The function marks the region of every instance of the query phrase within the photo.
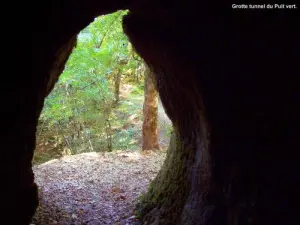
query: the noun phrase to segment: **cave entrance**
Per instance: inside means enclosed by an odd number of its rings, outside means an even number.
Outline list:
[[[154,179],[165,158],[166,149],[171,133],[172,125],[163,108],[160,100],[157,100],[158,139],[160,150],[155,152],[149,151],[141,151],[143,139],[143,107],[145,97],[144,78],[149,70],[143,61],[134,51],[122,29],[121,20],[126,11],[118,11],[112,14],[98,17],[88,26],[79,33],[77,39],[77,44],[67,62],[64,70],[50,95],[46,98],[37,129],[37,137],[36,148],[33,160],[35,179],[39,187],[40,205],[33,219],[33,224],[125,224],[129,223],[134,224],[138,222],[133,210],[139,196],[146,191],[150,181]]]

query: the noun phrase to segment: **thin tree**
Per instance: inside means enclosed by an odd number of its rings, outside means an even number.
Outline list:
[[[119,103],[120,96],[120,92],[121,78],[121,73],[119,69],[115,72],[114,77],[114,96],[115,100],[114,98],[114,103],[117,104]]]

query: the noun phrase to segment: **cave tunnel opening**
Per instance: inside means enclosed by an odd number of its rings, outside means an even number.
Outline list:
[[[91,22],[96,16],[110,13],[122,9],[129,9],[130,13],[123,18],[123,29],[136,51],[153,71],[162,103],[174,127],[165,162],[150,186],[148,192],[140,199],[139,212],[142,224],[195,225],[275,224],[284,225],[298,224],[299,168],[298,158],[300,125],[299,88],[299,57],[300,45],[299,7],[280,9],[262,10],[234,9],[230,1],[214,2],[203,2],[199,8],[198,1],[137,1],[133,0],[111,1],[73,1],[67,0],[56,2],[50,0],[31,5],[31,30],[24,33],[31,40],[19,39],[10,45],[26,51],[28,47],[32,49],[32,57],[23,57],[26,63],[11,67],[15,76],[9,76],[9,85],[5,85],[11,98],[4,98],[7,108],[4,118],[10,123],[4,127],[7,133],[2,139],[2,148],[10,151],[4,151],[3,173],[2,214],[13,224],[29,224],[38,204],[37,193],[31,162],[35,145],[36,127],[43,105],[44,99],[50,92],[64,68],[65,63],[76,42],[76,34]],[[21,18],[28,18],[27,12],[19,10]]]

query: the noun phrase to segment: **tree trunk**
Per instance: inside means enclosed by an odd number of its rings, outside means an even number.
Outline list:
[[[115,103],[116,105],[119,101],[120,89],[121,78],[121,74],[119,70],[118,70],[115,75],[115,81],[114,85],[115,83],[115,88],[114,93],[115,91],[114,95],[115,93]]]
[[[143,139],[142,150],[148,150],[159,149],[158,138],[158,132],[157,128],[158,118],[158,94],[155,85],[154,81],[154,77],[152,73],[148,67],[145,72],[145,78],[144,95],[143,116],[144,114],[143,129]]]
[[[105,125],[105,129],[107,141],[107,148],[108,152],[112,152],[112,139],[111,130],[111,126],[109,118],[107,120],[106,118]]]

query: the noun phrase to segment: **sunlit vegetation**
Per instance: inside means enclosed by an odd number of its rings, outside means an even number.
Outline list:
[[[119,11],[112,14],[96,18],[93,22],[78,34],[77,44],[69,58],[62,74],[54,89],[45,101],[44,108],[39,120],[37,135],[37,146],[34,158],[34,163],[39,163],[68,154],[75,154],[92,151],[134,150],[140,148],[142,135],[141,128],[143,121],[144,82],[145,64],[134,51],[122,29],[121,20],[126,11]]]

